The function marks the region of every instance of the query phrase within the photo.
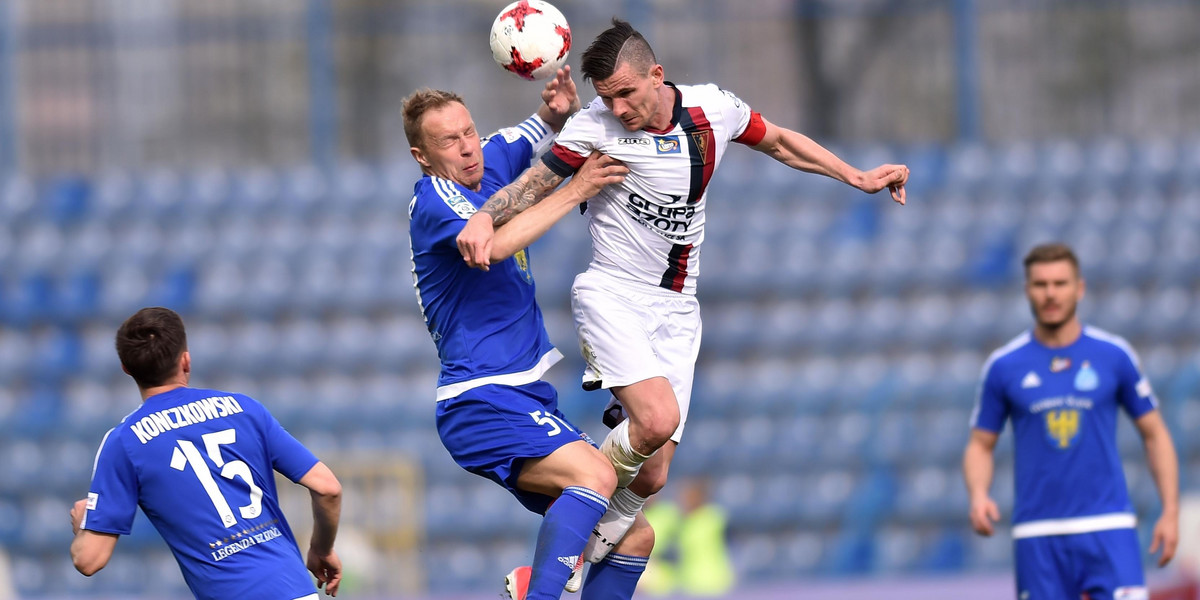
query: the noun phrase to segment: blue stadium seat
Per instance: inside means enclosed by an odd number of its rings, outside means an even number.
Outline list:
[[[921,535],[913,527],[908,527],[891,525],[880,529],[875,532],[873,541],[874,551],[872,558],[872,571],[882,574],[895,574],[909,572],[915,568],[924,551]]]
[[[91,180],[79,176],[59,175],[50,178],[39,186],[40,190],[39,208],[44,216],[49,222],[60,225],[80,222],[89,216],[91,189]]]
[[[927,543],[918,568],[923,572],[944,574],[960,572],[968,560],[966,553],[970,546],[967,534],[961,524],[961,518],[939,531],[933,533]]]
[[[282,214],[289,214],[286,197],[282,195],[282,187],[279,176],[274,170],[263,168],[253,168],[235,173],[230,190],[232,205],[240,213],[261,217],[276,216]]]
[[[176,172],[166,169],[156,169],[143,175],[137,180],[134,200],[139,214],[159,220],[169,220],[185,216],[202,215],[198,210],[203,204],[192,204],[184,199],[184,183],[182,177]]]

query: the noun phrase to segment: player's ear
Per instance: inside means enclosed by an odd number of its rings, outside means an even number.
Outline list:
[[[655,64],[650,68],[649,75],[655,86],[659,85],[665,80],[664,70],[661,64]]]
[[[180,359],[180,371],[184,374],[190,374],[191,368],[190,353],[186,350],[182,352]]]
[[[1076,301],[1081,300],[1084,298],[1086,291],[1086,281],[1080,276],[1079,283],[1079,288],[1078,295]]]
[[[430,168],[431,164],[425,156],[423,151],[419,147],[410,147],[410,152],[414,158],[422,167],[426,169]]]

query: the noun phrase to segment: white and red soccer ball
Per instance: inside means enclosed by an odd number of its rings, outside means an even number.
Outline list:
[[[554,76],[556,72],[566,61],[571,45],[571,35],[569,25],[560,11],[549,3],[542,0],[519,0],[504,8],[493,23],[490,34],[490,44],[493,56],[498,65],[518,77],[528,80],[539,80]]]

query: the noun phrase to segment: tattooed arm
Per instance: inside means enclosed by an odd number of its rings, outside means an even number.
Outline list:
[[[628,171],[624,164],[617,160],[597,152],[592,154],[564,186],[496,229],[490,253],[490,262],[497,262],[507,259],[539,238],[555,223],[580,204],[595,196],[604,186],[621,183]]]
[[[555,174],[543,163],[539,161],[514,181],[493,195],[468,221],[456,239],[459,250],[467,264],[472,267],[487,270],[491,263],[492,245],[495,228],[503,225],[521,212],[537,203],[565,179]]]

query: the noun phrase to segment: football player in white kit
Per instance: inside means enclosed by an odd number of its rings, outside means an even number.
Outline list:
[[[586,204],[593,249],[591,263],[572,286],[572,305],[582,352],[587,363],[583,384],[586,389],[610,389],[628,417],[615,427],[600,446],[618,471],[618,488],[588,547],[588,587],[622,588],[637,579],[654,542],[639,536],[621,541],[646,499],[665,485],[668,468],[685,426],[701,334],[701,322],[695,292],[704,233],[706,189],[730,141],[747,145],[795,169],[831,177],[870,194],[888,188],[894,201],[904,205],[908,167],[889,163],[864,172],[854,168],[806,136],[770,123],[736,96],[713,85],[676,85],[668,82],[647,41],[629,23],[616,19],[582,55],[583,79],[591,80],[598,97],[567,123],[549,152],[517,180],[496,193],[470,220],[456,240],[468,265],[488,269],[492,231],[538,200],[581,166],[594,150],[622,161],[630,170],[622,184],[608,186]],[[569,586],[579,585],[577,573]]]

